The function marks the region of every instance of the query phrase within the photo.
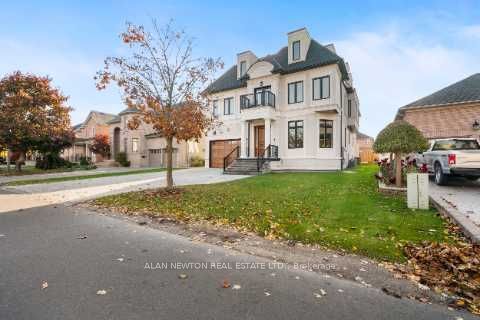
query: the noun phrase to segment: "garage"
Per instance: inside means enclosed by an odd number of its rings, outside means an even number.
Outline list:
[[[161,149],[149,149],[149,166],[152,167],[166,167],[166,152],[165,148]],[[178,149],[174,148],[173,151],[172,157],[172,161],[173,167],[178,167],[177,160]]]
[[[210,161],[209,166],[212,168],[223,168],[223,161],[226,156],[235,148],[240,145],[240,139],[232,139],[228,140],[222,140],[210,141]]]

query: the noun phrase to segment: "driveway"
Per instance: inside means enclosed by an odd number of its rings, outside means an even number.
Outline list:
[[[461,178],[451,178],[447,186],[439,186],[431,181],[429,185],[431,198],[452,216],[466,231],[471,237],[480,239],[480,179],[474,182]]]
[[[154,188],[166,187],[166,176],[165,172],[150,173],[108,177],[83,180],[76,180],[56,183],[25,185],[19,186],[6,186],[1,188],[6,194],[0,194],[0,212],[6,212],[15,210],[68,202],[82,201],[108,195]],[[235,175],[224,175],[221,169],[195,168],[188,169],[176,170],[173,173],[174,183],[178,186],[196,184],[206,184],[231,181],[244,178],[249,176]]]

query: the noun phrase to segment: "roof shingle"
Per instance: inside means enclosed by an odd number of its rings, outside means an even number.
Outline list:
[[[403,116],[403,111],[407,109],[422,107],[430,107],[446,105],[458,103],[465,103],[469,102],[480,101],[480,73],[477,73],[442,89],[432,94],[415,101],[400,108],[397,114],[396,118],[400,120]]]
[[[257,60],[270,62],[274,66],[272,72],[273,73],[287,74],[332,64],[338,64],[344,78],[347,79],[349,78],[347,69],[344,60],[335,53],[330,50],[316,41],[312,39],[310,45],[306,58],[304,61],[288,64],[288,47],[284,47],[275,54],[268,55]],[[247,78],[237,79],[237,67],[235,64],[221,76],[212,83],[205,91],[207,93],[213,93],[245,87],[247,84]]]

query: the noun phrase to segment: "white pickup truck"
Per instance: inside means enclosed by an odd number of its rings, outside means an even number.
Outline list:
[[[433,173],[435,178],[435,183],[439,185],[446,184],[450,176],[461,176],[473,180],[480,178],[480,145],[476,139],[464,138],[454,138],[437,140],[432,142],[429,149],[425,152],[417,157],[418,165],[426,164],[429,173]]]

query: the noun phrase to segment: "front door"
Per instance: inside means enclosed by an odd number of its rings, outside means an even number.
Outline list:
[[[255,126],[255,133],[254,137],[255,143],[255,157],[258,157],[263,154],[265,147],[265,126]]]

